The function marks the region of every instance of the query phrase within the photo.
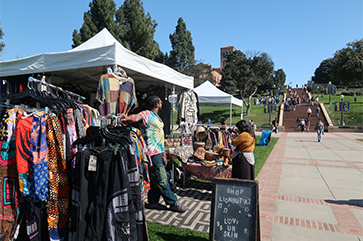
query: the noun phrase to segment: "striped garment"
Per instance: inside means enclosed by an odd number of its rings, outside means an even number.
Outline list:
[[[96,99],[101,102],[100,107],[101,115],[103,116],[116,115],[118,112],[119,93],[120,89],[120,84],[123,78],[115,75],[116,74],[106,74],[101,76],[96,94]]]
[[[133,79],[129,77],[120,87],[119,100],[119,113],[123,114],[127,114],[135,108],[137,107],[137,101],[135,91],[135,84]]]

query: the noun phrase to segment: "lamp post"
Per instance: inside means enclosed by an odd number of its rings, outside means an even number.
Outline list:
[[[344,126],[344,122],[343,111],[343,103],[344,95],[342,94],[340,98],[341,98],[341,105],[340,103],[341,111],[341,125]]]
[[[275,92],[276,86],[277,85],[273,84],[273,98],[275,98]]]
[[[329,85],[328,89],[329,93],[329,104],[331,104],[331,81],[329,81],[328,85]]]
[[[271,124],[271,98],[269,98],[268,101],[268,105],[269,119],[269,124]]]

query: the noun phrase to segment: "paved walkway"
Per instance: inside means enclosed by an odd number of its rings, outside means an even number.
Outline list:
[[[322,138],[321,143],[317,142],[315,133],[285,133],[272,134],[280,138],[261,170],[257,178],[259,182],[260,197],[261,240],[289,241],[322,240],[352,241],[363,240],[363,143],[355,139],[363,139],[363,133],[326,133]],[[191,208],[184,214],[168,211],[150,210],[146,208],[146,216],[148,221],[155,222],[167,225],[172,225],[196,231],[209,232],[211,197],[211,184],[202,184],[196,185],[191,183],[185,188],[177,191],[180,201]]]

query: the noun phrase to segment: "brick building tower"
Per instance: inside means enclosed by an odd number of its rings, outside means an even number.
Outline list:
[[[226,65],[225,58],[226,60],[226,55],[236,50],[233,46],[227,46],[225,47],[221,47],[220,50],[221,50],[220,55],[220,68],[223,69]]]

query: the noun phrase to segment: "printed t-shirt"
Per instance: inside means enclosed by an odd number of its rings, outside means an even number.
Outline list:
[[[147,110],[145,111],[139,112],[143,119],[142,124],[142,130],[143,136],[146,141],[150,156],[156,155],[164,152],[165,149],[164,144],[164,129],[163,131],[164,124],[160,117],[155,113],[152,111]]]

